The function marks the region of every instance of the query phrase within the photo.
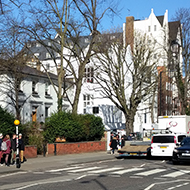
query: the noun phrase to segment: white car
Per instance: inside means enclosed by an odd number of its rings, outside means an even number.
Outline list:
[[[181,141],[186,137],[186,134],[181,134],[168,133],[164,134],[157,134],[152,136],[151,143],[151,156],[159,156],[168,157],[172,157],[174,148],[178,146]]]

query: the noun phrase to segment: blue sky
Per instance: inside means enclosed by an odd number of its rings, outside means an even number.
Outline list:
[[[152,8],[153,8],[155,15],[158,16],[164,15],[164,14],[167,8],[168,12],[168,18],[170,22],[173,16],[174,16],[176,11],[180,8],[190,8],[190,0],[120,0],[119,3],[119,7],[122,8],[120,15],[120,17],[115,17],[113,21],[112,22],[110,18],[106,18],[106,16],[102,21],[101,25],[103,25],[103,29],[106,30],[111,28],[114,26],[123,26],[121,25],[125,22],[125,18],[128,16],[134,16],[135,19],[143,19],[147,17],[149,17]]]

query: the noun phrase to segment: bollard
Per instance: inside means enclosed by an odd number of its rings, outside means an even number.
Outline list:
[[[56,143],[54,143],[54,155],[56,155]]]
[[[47,145],[43,144],[43,155],[45,158],[46,154],[46,146]]]

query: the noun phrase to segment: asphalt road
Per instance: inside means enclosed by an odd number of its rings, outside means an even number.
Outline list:
[[[2,174],[0,176],[0,189],[11,189],[20,190],[24,189],[31,190],[48,190],[52,189],[77,190],[87,190],[91,189],[96,190],[162,190],[190,190],[190,164],[173,165],[169,160],[158,159],[148,160],[144,158],[138,159],[140,158],[117,159],[112,156],[110,159],[98,160],[89,162],[71,163],[63,167],[59,162],[49,169],[49,167],[32,170],[24,170]]]

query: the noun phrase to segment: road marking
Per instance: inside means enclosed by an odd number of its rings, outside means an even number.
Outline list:
[[[122,174],[131,172],[136,171],[142,170],[145,168],[129,168],[131,169],[126,169],[118,171],[113,172],[110,174],[115,174],[122,175]]]
[[[64,168],[51,170],[47,170],[46,172],[56,172],[69,170],[81,168],[82,167],[77,167],[79,166],[75,167]]]
[[[164,175],[160,176],[163,177],[174,177],[172,178],[176,177],[189,173],[190,173],[190,171],[182,170],[178,171],[177,171]]]
[[[79,169],[75,170],[67,171],[73,173],[87,171],[101,168],[102,167],[99,167],[95,166],[97,167],[92,167]]]
[[[81,179],[87,176],[85,175],[83,175],[79,177],[74,180],[77,180]]]
[[[162,172],[166,170],[167,169],[155,169],[153,170],[147,171],[135,174],[134,175],[148,176],[154,174]]]
[[[119,167],[114,167],[116,168],[110,168],[98,170],[92,171],[87,172],[89,173],[93,173],[94,174],[106,172],[111,171],[117,170],[121,170],[123,168]]]
[[[0,178],[6,177],[14,175],[22,174],[29,173],[27,172],[14,172],[16,173],[7,174],[0,176]]]

